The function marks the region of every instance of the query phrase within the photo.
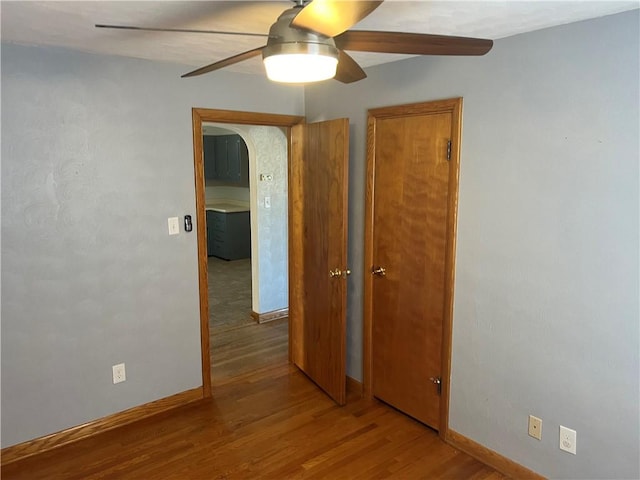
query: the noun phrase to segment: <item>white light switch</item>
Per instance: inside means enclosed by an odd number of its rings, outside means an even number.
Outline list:
[[[266,209],[272,208],[271,207],[271,200],[270,196],[265,196],[264,199],[264,205]]]
[[[171,217],[169,218],[168,219],[168,227],[169,235],[175,235],[179,234],[179,217]]]

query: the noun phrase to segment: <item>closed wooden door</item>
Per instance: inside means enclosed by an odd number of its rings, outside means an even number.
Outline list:
[[[370,239],[371,251],[370,309],[371,315],[371,387],[373,395],[435,429],[441,428],[441,382],[448,382],[448,375],[443,369],[443,327],[450,308],[452,281],[451,234],[455,232],[455,208],[457,193],[457,163],[451,159],[453,142],[457,142],[458,121],[454,117],[454,104],[435,102],[422,111],[414,106],[406,111],[399,107],[371,111],[370,128],[374,123],[373,162],[369,165],[372,182]]]
[[[289,169],[289,295],[290,351],[292,362],[339,404],[344,404],[346,400],[346,331],[347,213],[349,128],[347,118],[311,124],[296,125],[292,128],[291,161]]]

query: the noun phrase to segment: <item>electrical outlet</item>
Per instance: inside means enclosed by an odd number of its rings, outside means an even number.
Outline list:
[[[260,181],[272,181],[273,179],[273,175],[271,174],[264,174],[264,173],[259,176]]]
[[[577,432],[561,425],[560,427],[559,442],[559,448],[575,455],[576,453],[576,448]]]
[[[168,227],[169,235],[175,235],[179,234],[179,217],[171,217],[169,218],[168,219]]]
[[[121,364],[113,365],[112,368],[113,380],[113,384],[124,382],[126,379],[125,365],[126,364],[122,363]]]
[[[533,437],[541,441],[542,435],[542,420],[539,418],[529,414],[528,432],[529,436]]]

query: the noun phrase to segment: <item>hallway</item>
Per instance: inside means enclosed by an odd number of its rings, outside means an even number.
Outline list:
[[[227,261],[212,257],[208,257],[209,277],[209,310],[210,350],[212,370],[212,383],[214,387],[224,384],[238,376],[267,370],[274,366],[288,364],[288,318],[262,324],[258,324],[251,316],[251,264],[250,259]]]
[[[208,285],[209,307],[209,325],[211,330],[222,331],[231,328],[256,323],[251,316],[252,304],[251,258],[229,261],[211,256],[208,259]]]

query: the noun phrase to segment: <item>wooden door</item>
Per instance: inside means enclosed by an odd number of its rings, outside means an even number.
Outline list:
[[[371,278],[370,285],[372,377],[371,387],[373,395],[435,429],[441,429],[441,382],[448,383],[448,365],[443,365],[443,328],[450,314],[452,294],[452,251],[455,234],[455,213],[457,194],[457,150],[459,122],[454,116],[455,103],[435,102],[422,112],[414,106],[405,110],[399,107],[376,110],[373,161],[371,208]],[[456,160],[450,161],[454,141]]]
[[[347,263],[347,212],[349,128],[347,118],[311,124],[296,125],[292,128],[291,161],[289,168],[289,293],[290,353],[292,362],[339,404],[344,404],[346,400],[346,289]]]

